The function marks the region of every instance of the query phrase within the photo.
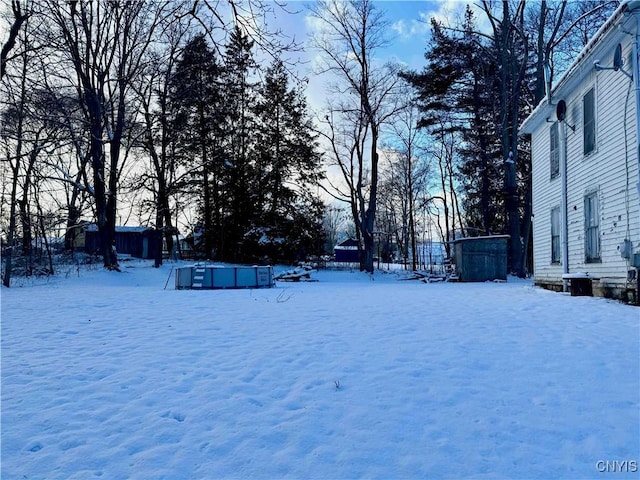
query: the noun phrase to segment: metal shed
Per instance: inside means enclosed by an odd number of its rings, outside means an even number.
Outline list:
[[[494,236],[472,237],[459,239],[454,241],[454,256],[457,274],[459,281],[466,282],[478,282],[496,280],[506,280],[507,276],[507,252],[509,235],[498,235]]]

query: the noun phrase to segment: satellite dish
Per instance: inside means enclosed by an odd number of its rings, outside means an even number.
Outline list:
[[[616,71],[620,70],[623,66],[624,65],[624,61],[622,57],[622,47],[620,43],[617,44],[614,54],[613,67],[613,69]]]
[[[567,108],[566,103],[564,100],[559,100],[556,106],[556,116],[559,121],[564,121],[566,117]]]
[[[622,46],[619,42],[616,47],[614,53],[613,66],[609,67],[605,67],[599,64],[599,60],[594,60],[594,67],[596,71],[611,70],[620,71],[626,75],[629,79],[633,79],[633,75],[623,69],[624,61],[622,55]]]

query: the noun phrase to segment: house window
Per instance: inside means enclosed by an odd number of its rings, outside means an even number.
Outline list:
[[[596,132],[595,125],[595,96],[594,89],[592,88],[583,96],[583,125],[584,155],[587,155],[594,151],[595,147],[595,136]]]
[[[599,219],[598,212],[598,200],[597,193],[592,193],[584,197],[585,227],[585,258],[586,262],[595,262],[600,261]]]
[[[551,262],[555,264],[560,263],[560,233],[561,229],[560,218],[560,207],[556,207],[551,210]]]
[[[556,122],[551,125],[550,131],[550,175],[552,179],[557,177],[559,174],[559,162],[560,158],[559,139],[559,132],[558,123]]]

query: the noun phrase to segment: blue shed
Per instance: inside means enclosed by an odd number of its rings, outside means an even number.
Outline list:
[[[335,246],[334,249],[335,261],[338,262],[353,263],[357,263],[360,261],[360,257],[358,245],[358,241],[350,238]]]
[[[118,254],[123,254],[138,258],[150,259],[155,257],[155,253],[160,246],[162,241],[161,235],[155,229],[147,227],[134,227],[120,226],[115,228],[115,243]],[[94,253],[100,249],[100,238],[98,232],[97,225],[93,224],[87,227],[85,232],[84,247],[86,253]]]

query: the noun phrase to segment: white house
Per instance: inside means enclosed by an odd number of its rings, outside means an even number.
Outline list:
[[[640,1],[628,1],[623,3],[589,42],[566,72],[553,87],[549,86],[547,96],[522,124],[521,133],[532,135],[534,280],[537,285],[559,290],[574,286],[588,278],[594,294],[626,299],[638,298],[638,276],[640,264],[640,142],[638,115],[640,102]]]

